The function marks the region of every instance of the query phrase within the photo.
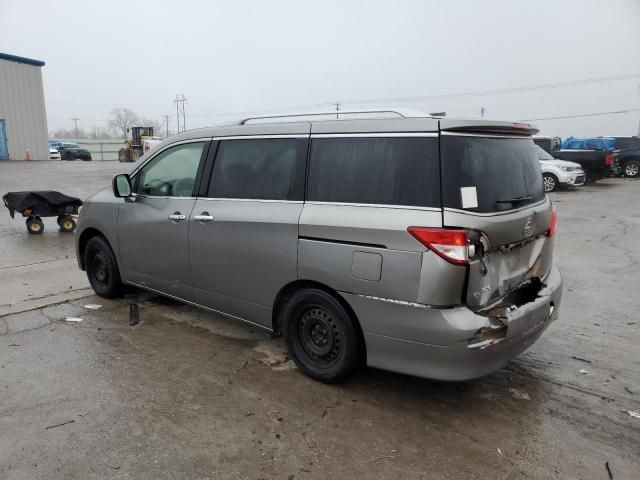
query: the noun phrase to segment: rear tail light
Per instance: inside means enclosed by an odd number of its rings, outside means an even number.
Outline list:
[[[548,235],[549,237],[553,237],[556,231],[557,227],[557,213],[555,205],[553,205],[552,208],[550,226]]]
[[[610,166],[613,165],[614,161],[614,154],[609,154],[605,156],[605,164],[606,166]]]
[[[459,230],[438,228],[416,227],[409,227],[406,231],[422,244],[445,260],[456,265],[466,265],[469,263],[468,240],[466,230]]]

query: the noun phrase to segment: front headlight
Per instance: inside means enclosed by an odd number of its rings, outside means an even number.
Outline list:
[[[559,167],[561,170],[566,172],[573,171],[574,169],[573,167],[563,166],[559,166]]]

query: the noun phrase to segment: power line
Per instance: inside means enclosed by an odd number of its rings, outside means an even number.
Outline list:
[[[537,121],[546,120],[565,119],[585,117],[600,116],[604,115],[623,114],[640,111],[640,108],[629,109],[616,111],[601,112],[582,114],[562,116],[527,119],[523,119],[522,121]]]
[[[350,104],[375,103],[404,102],[420,101],[440,99],[465,98],[465,97],[486,96],[544,90],[574,86],[631,79],[640,77],[640,73],[627,74],[614,76],[601,77],[544,84],[500,89],[474,91],[468,92],[409,97],[400,97],[380,99],[374,99],[347,101],[344,102]]]

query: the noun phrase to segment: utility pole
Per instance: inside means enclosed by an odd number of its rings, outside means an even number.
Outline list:
[[[75,136],[77,140],[78,138],[78,126],[77,122],[81,119],[75,117],[70,120],[74,121],[75,125]]]
[[[176,105],[177,130],[178,133],[186,130],[186,120],[185,105],[187,101],[186,97],[182,94],[180,95],[176,95],[174,102]],[[182,114],[182,131],[180,128],[180,114]]]
[[[337,101],[335,102],[332,103],[336,106],[336,111],[338,112],[340,109],[340,101]],[[336,113],[336,119],[339,119],[339,114],[340,113]]]
[[[169,120],[170,116],[168,115],[163,115],[164,118],[166,123],[166,136],[168,139],[169,135]]]

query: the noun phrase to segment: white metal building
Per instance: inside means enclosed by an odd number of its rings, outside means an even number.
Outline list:
[[[28,149],[33,160],[49,160],[49,155],[47,123],[41,67],[46,64],[42,61],[0,53],[0,160],[24,160]]]

